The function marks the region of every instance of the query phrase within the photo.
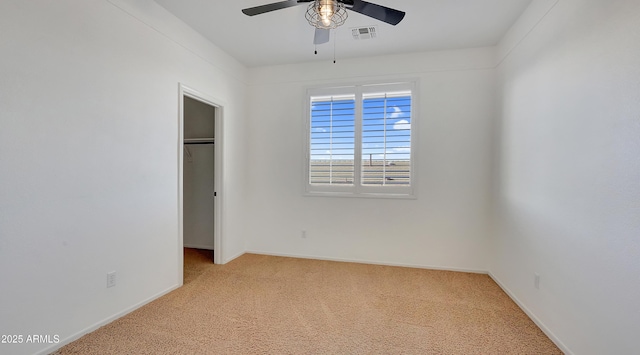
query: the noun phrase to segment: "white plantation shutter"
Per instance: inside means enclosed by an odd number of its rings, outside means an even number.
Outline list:
[[[354,123],[355,107],[355,95],[344,95],[340,96],[311,97],[311,106],[309,184],[330,184],[353,185],[355,170],[354,158],[355,140],[355,127]]]
[[[410,186],[411,168],[411,91],[387,92],[364,94],[362,104],[362,185],[386,186],[390,185],[401,186]]]
[[[306,191],[311,194],[328,195],[383,197],[414,197],[414,190],[415,160],[413,154],[413,148],[416,137],[412,129],[416,127],[413,119],[416,115],[414,101],[415,82],[402,82],[404,83],[361,85],[333,88],[310,89],[308,93],[307,144]]]

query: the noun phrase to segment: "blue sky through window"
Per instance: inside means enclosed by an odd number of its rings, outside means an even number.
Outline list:
[[[332,98],[322,98],[312,102],[311,115],[311,160],[324,160],[328,159],[337,160],[353,160],[354,155],[355,137],[355,98],[340,99],[331,97]]]
[[[389,94],[381,95],[365,95],[363,99],[362,144],[362,160],[368,159],[391,161],[406,161],[410,159],[411,134],[411,96],[405,93],[393,95]]]
[[[355,169],[354,160],[355,138],[355,95],[347,95],[349,96],[312,98],[311,107],[310,160],[310,182],[320,184],[337,184],[352,185],[354,181]]]

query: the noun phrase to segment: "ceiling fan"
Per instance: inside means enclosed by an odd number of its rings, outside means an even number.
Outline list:
[[[314,39],[314,44],[318,45],[329,41],[330,33],[330,29],[334,29],[344,23],[348,16],[346,10],[347,9],[384,22],[392,25],[396,25],[405,17],[405,12],[372,3],[362,0],[288,0],[244,9],[241,11],[248,16],[253,16],[269,12],[299,5],[303,3],[309,3],[305,17],[310,24],[316,28]]]

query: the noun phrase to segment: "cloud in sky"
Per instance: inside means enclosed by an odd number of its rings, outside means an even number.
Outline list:
[[[393,127],[394,129],[395,130],[410,129],[411,127],[410,123],[406,120],[404,119],[402,119],[396,122],[395,123]]]
[[[389,118],[397,118],[401,116],[403,112],[399,107],[395,106],[393,106],[393,110],[395,111],[389,114]]]
[[[410,153],[411,151],[410,147],[399,147],[397,148],[393,148],[392,151],[396,153]]]

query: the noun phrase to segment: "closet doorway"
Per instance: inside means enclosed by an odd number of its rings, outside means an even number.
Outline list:
[[[213,251],[213,263],[221,263],[221,231],[220,224],[222,212],[221,207],[220,192],[222,188],[222,144],[222,115],[223,107],[219,102],[181,84],[180,88],[179,187],[179,228],[180,232],[179,265],[183,270],[184,266],[183,252],[185,247]]]

